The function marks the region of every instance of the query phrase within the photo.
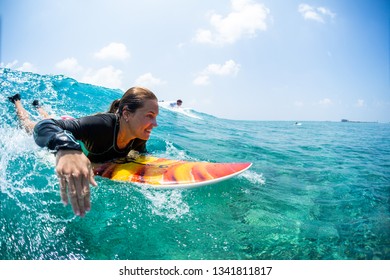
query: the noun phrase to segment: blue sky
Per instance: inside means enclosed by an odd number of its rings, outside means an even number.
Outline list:
[[[84,0],[0,0],[1,28],[1,66],[44,74],[64,74],[80,81],[124,90],[135,85],[145,86],[153,90],[161,100],[174,100],[181,98],[184,102],[183,106],[224,118],[254,120],[303,120],[338,121],[343,118],[352,120],[390,122],[389,18],[390,2],[386,0],[331,0],[327,1],[241,0],[212,1],[200,0],[142,0]]]

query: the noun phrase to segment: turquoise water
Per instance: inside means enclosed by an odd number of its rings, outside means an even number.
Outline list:
[[[148,150],[158,156],[183,159],[226,162],[251,161],[254,166],[240,176],[218,184],[190,190],[154,190],[97,178],[99,186],[92,190],[92,210],[83,218],[73,216],[70,207],[64,207],[60,201],[57,180],[54,174],[54,156],[36,146],[32,138],[19,127],[13,106],[6,97],[21,92],[23,103],[34,119],[40,119],[30,104],[34,98],[41,100],[47,110],[56,115],[68,114],[76,117],[106,110],[113,99],[121,96],[122,92],[80,83],[62,76],[43,76],[0,68],[1,93],[0,98],[0,188],[1,215],[0,220],[0,259],[197,259],[390,259],[390,124],[366,123],[302,122],[302,126],[295,126],[293,122],[236,121],[221,119],[191,110],[176,112],[161,108],[158,125],[148,143]]]

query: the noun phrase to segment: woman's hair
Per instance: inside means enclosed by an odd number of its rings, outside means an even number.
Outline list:
[[[158,100],[154,93],[147,89],[142,87],[132,87],[125,92],[121,99],[114,100],[111,104],[108,113],[119,113],[120,116],[125,108],[127,110],[130,112],[133,113],[138,109],[143,107],[146,100]]]
[[[109,108],[108,113],[115,113],[117,112],[120,100],[121,99],[117,99],[115,100],[111,103],[111,104]]]

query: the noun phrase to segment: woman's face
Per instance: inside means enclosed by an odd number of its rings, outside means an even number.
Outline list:
[[[138,109],[133,113],[126,110],[125,109],[123,113],[127,114],[128,123],[127,122],[130,133],[136,138],[144,140],[148,140],[150,136],[152,129],[157,126],[157,116],[159,113],[159,109],[157,100],[146,100],[143,107]]]

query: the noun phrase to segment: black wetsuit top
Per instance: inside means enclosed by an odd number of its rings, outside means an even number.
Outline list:
[[[55,152],[62,149],[66,150],[82,150],[91,161],[91,162],[98,163],[109,161],[118,158],[126,157],[132,149],[141,153],[146,153],[146,140],[136,139],[130,141],[128,145],[123,149],[119,149],[116,143],[119,130],[119,119],[117,115],[109,113],[104,113],[71,120],[61,120],[49,119],[41,121],[34,127],[34,138],[36,143],[42,147],[46,147]]]

